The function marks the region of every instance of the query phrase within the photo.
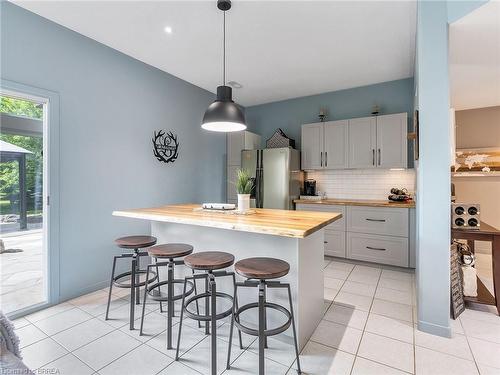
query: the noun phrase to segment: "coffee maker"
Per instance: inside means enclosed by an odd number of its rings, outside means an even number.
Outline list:
[[[304,195],[309,196],[315,196],[316,194],[316,180],[312,179],[306,179],[304,182]]]

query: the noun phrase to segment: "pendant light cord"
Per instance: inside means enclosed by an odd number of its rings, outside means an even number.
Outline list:
[[[226,11],[224,11],[223,14],[223,85],[225,86],[225,68],[226,62],[226,18],[225,20]]]

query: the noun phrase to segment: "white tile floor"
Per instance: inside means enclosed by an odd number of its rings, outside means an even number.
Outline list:
[[[353,375],[404,374],[482,374],[500,374],[500,318],[491,312],[466,310],[457,321],[452,321],[453,337],[448,339],[422,333],[415,328],[414,307],[414,275],[410,273],[325,259],[325,291],[324,318],[301,354],[302,371],[306,374],[349,374]],[[208,374],[209,340],[195,322],[187,320],[183,328],[180,362],[174,362],[175,351],[165,349],[165,314],[160,314],[158,303],[147,304],[144,337],[128,329],[128,302],[125,290],[115,290],[110,315],[113,320],[104,321],[106,293],[103,289],[15,321],[25,361],[32,369],[57,370],[59,374],[84,375],[88,374],[191,375]],[[225,364],[228,341],[228,324],[226,320],[219,328],[219,371],[225,374],[257,374],[257,342],[249,336],[243,336],[245,350],[240,350],[238,345],[234,345],[232,351],[232,369],[226,372]],[[270,338],[266,364],[267,374],[294,375],[296,367],[293,346],[275,338]],[[179,327],[175,318],[174,339]]]

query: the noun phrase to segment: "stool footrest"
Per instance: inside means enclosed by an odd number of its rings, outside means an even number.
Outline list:
[[[114,277],[113,278],[113,285],[120,288],[131,288],[131,283],[120,282],[120,279],[122,279],[128,276],[131,276],[132,272],[131,271],[127,271],[127,272],[122,273]],[[151,276],[149,280],[147,280],[148,284],[158,279],[156,272],[152,271],[150,271]],[[142,287],[146,284],[146,280],[143,280],[145,281],[140,282],[135,285],[137,287]],[[146,270],[138,270],[137,272],[136,270],[136,275],[146,274]]]
[[[273,336],[281,333],[285,331],[289,328],[291,324],[292,318],[290,311],[284,307],[280,305],[273,303],[269,302],[265,302],[263,307],[279,311],[287,317],[287,321],[282,325],[278,327],[264,330],[264,336]],[[250,328],[242,324],[240,321],[239,315],[245,311],[259,307],[259,305],[256,301],[255,303],[246,304],[237,309],[234,315],[234,322],[238,329],[247,334],[254,336],[259,336],[259,330],[257,329]]]
[[[156,291],[156,294],[154,290],[162,286],[168,286],[168,280],[158,282],[147,287],[147,292],[149,297],[150,296],[152,300],[166,302],[168,301],[168,294],[161,291]],[[185,295],[188,296],[192,294],[194,290],[194,284],[190,281],[186,281],[190,288],[187,290]],[[177,300],[182,299],[183,295],[182,294],[174,295],[172,298],[173,302]],[[172,284],[184,284],[184,280],[174,279]]]
[[[206,315],[196,314],[188,310],[188,306],[192,303],[200,299],[205,298],[211,298],[211,292],[206,292],[204,293],[198,294],[194,296],[189,298],[185,303],[184,310],[187,316],[194,320],[201,321],[211,321],[212,317],[211,315]],[[232,296],[226,293],[220,292],[216,292],[216,297],[223,298],[231,301],[231,307],[228,309],[220,313],[215,316],[216,320],[219,320],[231,315],[233,310],[232,304],[233,298]]]

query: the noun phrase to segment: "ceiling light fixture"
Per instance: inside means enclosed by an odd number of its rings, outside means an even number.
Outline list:
[[[172,27],[168,26],[167,25],[164,29],[164,30],[167,34],[171,34],[173,30],[172,31]]]
[[[226,40],[225,31],[226,27],[225,22],[225,12],[231,8],[231,0],[217,0],[217,6],[219,10],[223,11],[223,85],[217,87],[217,99],[209,106],[204,115],[201,126],[205,130],[221,132],[229,132],[240,131],[246,129],[245,118],[241,109],[236,105],[232,99],[232,88],[226,85],[225,66],[226,55],[225,48]]]

